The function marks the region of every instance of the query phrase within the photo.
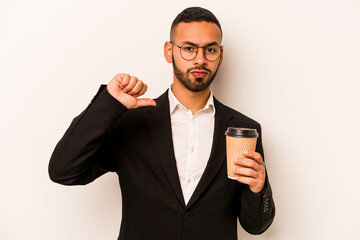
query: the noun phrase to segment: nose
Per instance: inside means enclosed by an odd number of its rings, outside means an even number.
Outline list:
[[[206,65],[207,61],[206,57],[205,59],[205,54],[203,49],[202,48],[198,48],[196,57],[194,59],[194,63],[197,65]]]

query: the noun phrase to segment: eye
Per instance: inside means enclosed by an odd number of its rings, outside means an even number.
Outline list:
[[[208,47],[206,50],[207,53],[216,53],[217,51],[218,50],[214,47]]]
[[[187,52],[194,52],[195,51],[195,47],[190,45],[186,45],[182,47],[183,50]]]

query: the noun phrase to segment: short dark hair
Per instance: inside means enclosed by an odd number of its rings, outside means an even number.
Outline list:
[[[216,24],[219,28],[221,32],[221,36],[222,35],[222,31],[221,26],[218,20],[213,13],[208,10],[204,8],[198,7],[190,7],[185,9],[180,13],[179,13],[172,23],[171,28],[170,35],[170,39],[173,40],[172,37],[174,33],[174,31],[177,25],[182,22],[188,23],[193,22],[201,22],[203,21]]]

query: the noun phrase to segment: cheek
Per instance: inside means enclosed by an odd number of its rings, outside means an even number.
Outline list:
[[[211,71],[213,75],[216,71],[220,63],[218,62],[214,63],[210,63],[212,64],[207,67],[211,70]]]
[[[186,72],[188,69],[194,67],[190,64],[192,63],[184,60],[180,57],[181,59],[177,58],[179,57],[174,57],[173,60],[173,62],[180,71],[181,69],[181,71],[186,73]]]

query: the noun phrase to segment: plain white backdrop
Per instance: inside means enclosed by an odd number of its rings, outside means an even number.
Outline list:
[[[360,0],[301,0],[173,1],[158,0],[146,1],[78,1],[74,0],[54,1],[43,0],[21,1],[0,0],[0,139],[0,239],[69,240],[90,239],[112,240],[117,238],[121,219],[121,197],[116,175],[112,173],[103,176],[87,186],[67,187],[50,182],[47,171],[48,162],[54,148],[75,116],[87,106],[101,84],[105,84],[117,73],[126,72],[143,80],[150,86],[146,96],[155,98],[167,89],[172,81],[172,67],[163,59],[163,43],[168,40],[171,22],[180,11],[189,6],[201,6],[209,9],[217,16],[223,27],[224,62],[213,85],[215,96],[224,103],[262,123],[265,156],[277,210],[273,225],[261,236],[251,236],[239,228],[239,239],[305,240],[334,239],[360,239],[359,221],[360,209],[359,177],[360,171],[359,143],[360,131],[359,95],[360,65]]]

